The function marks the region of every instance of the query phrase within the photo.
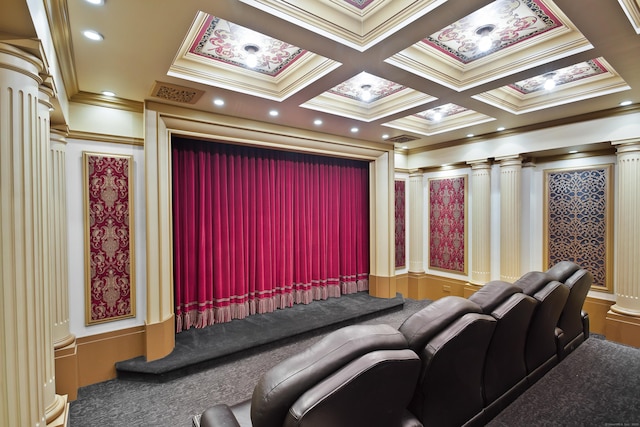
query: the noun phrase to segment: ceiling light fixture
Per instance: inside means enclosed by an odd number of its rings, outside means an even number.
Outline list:
[[[367,102],[371,100],[373,96],[371,90],[372,86],[369,84],[365,84],[361,86],[361,94],[360,96],[362,101]]]
[[[567,153],[571,154],[575,154],[578,153],[578,150],[572,150]]]
[[[544,75],[543,74],[544,81],[543,86],[545,90],[549,91],[555,88],[556,84],[555,75],[555,73],[548,73]]]
[[[382,139],[386,139],[385,140],[389,138],[389,135],[387,134],[383,134],[382,137]]]
[[[213,105],[219,106],[223,106],[225,104],[224,100],[217,98],[215,99],[214,99],[213,103],[215,104]]]
[[[442,120],[443,116],[443,115],[440,109],[438,108],[436,108],[432,116],[433,121],[439,122],[438,121]]]
[[[505,127],[499,127],[498,126],[497,131],[501,131],[505,130]]]
[[[258,61],[257,52],[259,51],[259,47],[257,45],[253,44],[249,44],[244,46],[244,49],[247,53],[245,59],[245,63],[248,67],[253,68],[257,67]]]
[[[102,94],[105,96],[111,97],[115,97],[115,93],[111,91],[102,91]]]
[[[628,100],[627,100],[620,102],[619,106],[627,106],[632,104],[632,101]]]
[[[99,41],[103,40],[104,38],[101,34],[93,30],[85,30],[84,32],[83,30],[83,35],[90,40]]]
[[[472,133],[468,133],[470,134],[465,135],[470,138],[474,136],[474,134]]]
[[[102,5],[104,4],[104,0],[84,0],[88,3],[95,5]]]
[[[485,25],[477,29],[475,33],[479,36],[478,43],[478,50],[481,52],[485,52],[491,49],[493,45],[493,41],[490,35],[495,28],[495,25],[488,24],[490,25]]]
[[[314,119],[314,124],[317,125],[321,125],[323,123],[321,119],[316,119],[315,121]]]
[[[269,110],[269,115],[273,117],[275,117],[279,115],[279,114],[277,110],[271,110],[270,112]]]
[[[352,127],[351,130],[352,133],[354,133],[358,132],[359,129],[356,127]]]

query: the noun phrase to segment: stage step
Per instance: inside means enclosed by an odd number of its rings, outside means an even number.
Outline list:
[[[116,363],[117,378],[155,382],[164,382],[205,369],[232,358],[244,356],[274,345],[281,345],[292,339],[298,339],[305,335],[311,336],[323,332],[403,308],[404,300],[400,293],[391,299],[376,298],[371,296],[366,291],[315,302],[306,305],[297,304],[290,308],[278,310],[271,313],[253,315],[248,317],[199,329],[192,328],[177,334],[174,351],[164,358],[149,362],[142,356]]]

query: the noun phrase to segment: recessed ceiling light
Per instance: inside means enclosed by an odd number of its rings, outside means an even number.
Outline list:
[[[101,34],[93,30],[85,30],[83,33],[84,36],[90,40],[99,41],[103,40],[104,38]]]
[[[407,150],[409,147],[405,145],[404,145],[400,148]]]
[[[627,106],[632,104],[632,101],[628,100],[627,100],[620,102],[619,106]]]
[[[382,137],[382,139],[388,139],[389,137],[389,135],[387,134],[383,134]]]
[[[505,127],[499,127],[498,126],[497,131],[501,131],[505,130]]]
[[[569,151],[569,154],[574,154],[578,153],[578,150],[573,150]]]
[[[221,98],[217,98],[212,102],[217,106],[223,106],[225,104],[224,100],[220,99]]]
[[[351,130],[352,133],[354,133],[358,132],[359,129],[356,127],[352,127]]]
[[[472,133],[470,133],[466,135],[468,138],[469,136],[469,138],[474,136],[474,134]]]
[[[315,119],[314,122],[315,125],[321,125],[323,123],[321,119]]]
[[[273,117],[277,116],[279,115],[278,111],[274,110],[270,110],[272,111],[269,111],[269,115]]]
[[[113,97],[115,97],[115,93],[111,91],[103,91],[102,94],[106,96]]]
[[[104,4],[104,0],[84,0],[88,3],[95,5],[102,5]]]

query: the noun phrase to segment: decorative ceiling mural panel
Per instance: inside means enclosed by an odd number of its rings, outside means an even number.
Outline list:
[[[332,40],[363,52],[446,2],[447,0],[322,0],[315,1],[276,0],[239,0],[242,2],[269,13],[281,17],[294,24],[317,33]]]
[[[362,72],[330,89],[300,106],[302,107],[368,122],[433,101],[435,97],[417,91],[399,84],[373,75],[366,72]]]
[[[357,8],[361,10],[365,8],[370,5],[374,1],[372,0],[343,0],[344,2]]]
[[[339,62],[326,58],[283,41],[273,38],[220,18],[202,12],[198,12],[177,53],[167,74],[175,77],[273,100],[282,101],[340,66]]]
[[[526,94],[547,90],[544,83],[550,78],[554,83],[554,88],[583,79],[599,75],[607,72],[606,67],[596,59],[583,62],[551,72],[511,84],[509,87],[521,93]]]
[[[562,24],[541,0],[498,0],[459,20],[424,39],[423,43],[441,51],[462,63],[466,64],[555,28],[560,28]],[[484,31],[490,42],[484,50],[479,42],[480,36]]]
[[[394,82],[374,76],[365,72],[363,72],[331,89],[328,92],[361,102],[372,103],[398,92],[408,88]]]
[[[582,100],[596,97],[631,89],[630,87],[602,56],[594,59],[582,62],[514,83],[486,92],[473,96],[473,98],[515,114],[522,114]],[[552,91],[544,88],[547,79],[552,79],[554,83]]]
[[[198,55],[228,64],[275,77],[304,55],[306,51],[296,46],[267,36],[241,26],[213,16],[208,16],[201,31],[190,47],[189,52]],[[250,55],[255,55],[255,66],[249,66],[247,60]]]
[[[386,59],[390,64],[460,92],[545,63],[550,57],[560,59],[594,48],[590,43],[551,0],[496,0],[488,5],[452,23],[400,52]],[[488,43],[482,52],[481,47],[483,37],[488,37]]]
[[[405,131],[413,132],[428,136],[483,123],[495,120],[496,119],[453,103],[449,103],[413,114],[409,116],[391,121],[382,125]]]

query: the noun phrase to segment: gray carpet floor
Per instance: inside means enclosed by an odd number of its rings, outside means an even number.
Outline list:
[[[233,404],[249,398],[257,379],[273,365],[317,341],[327,332],[313,336],[309,336],[235,360],[230,360],[204,371],[163,383],[150,383],[117,379],[81,388],[77,400],[70,404],[70,427],[117,426],[191,427],[191,417],[218,403]],[[640,426],[640,350],[593,337],[584,343],[494,419],[488,426]],[[427,305],[429,301],[406,300],[402,310],[364,321],[359,323],[386,323],[398,328],[405,318]]]

